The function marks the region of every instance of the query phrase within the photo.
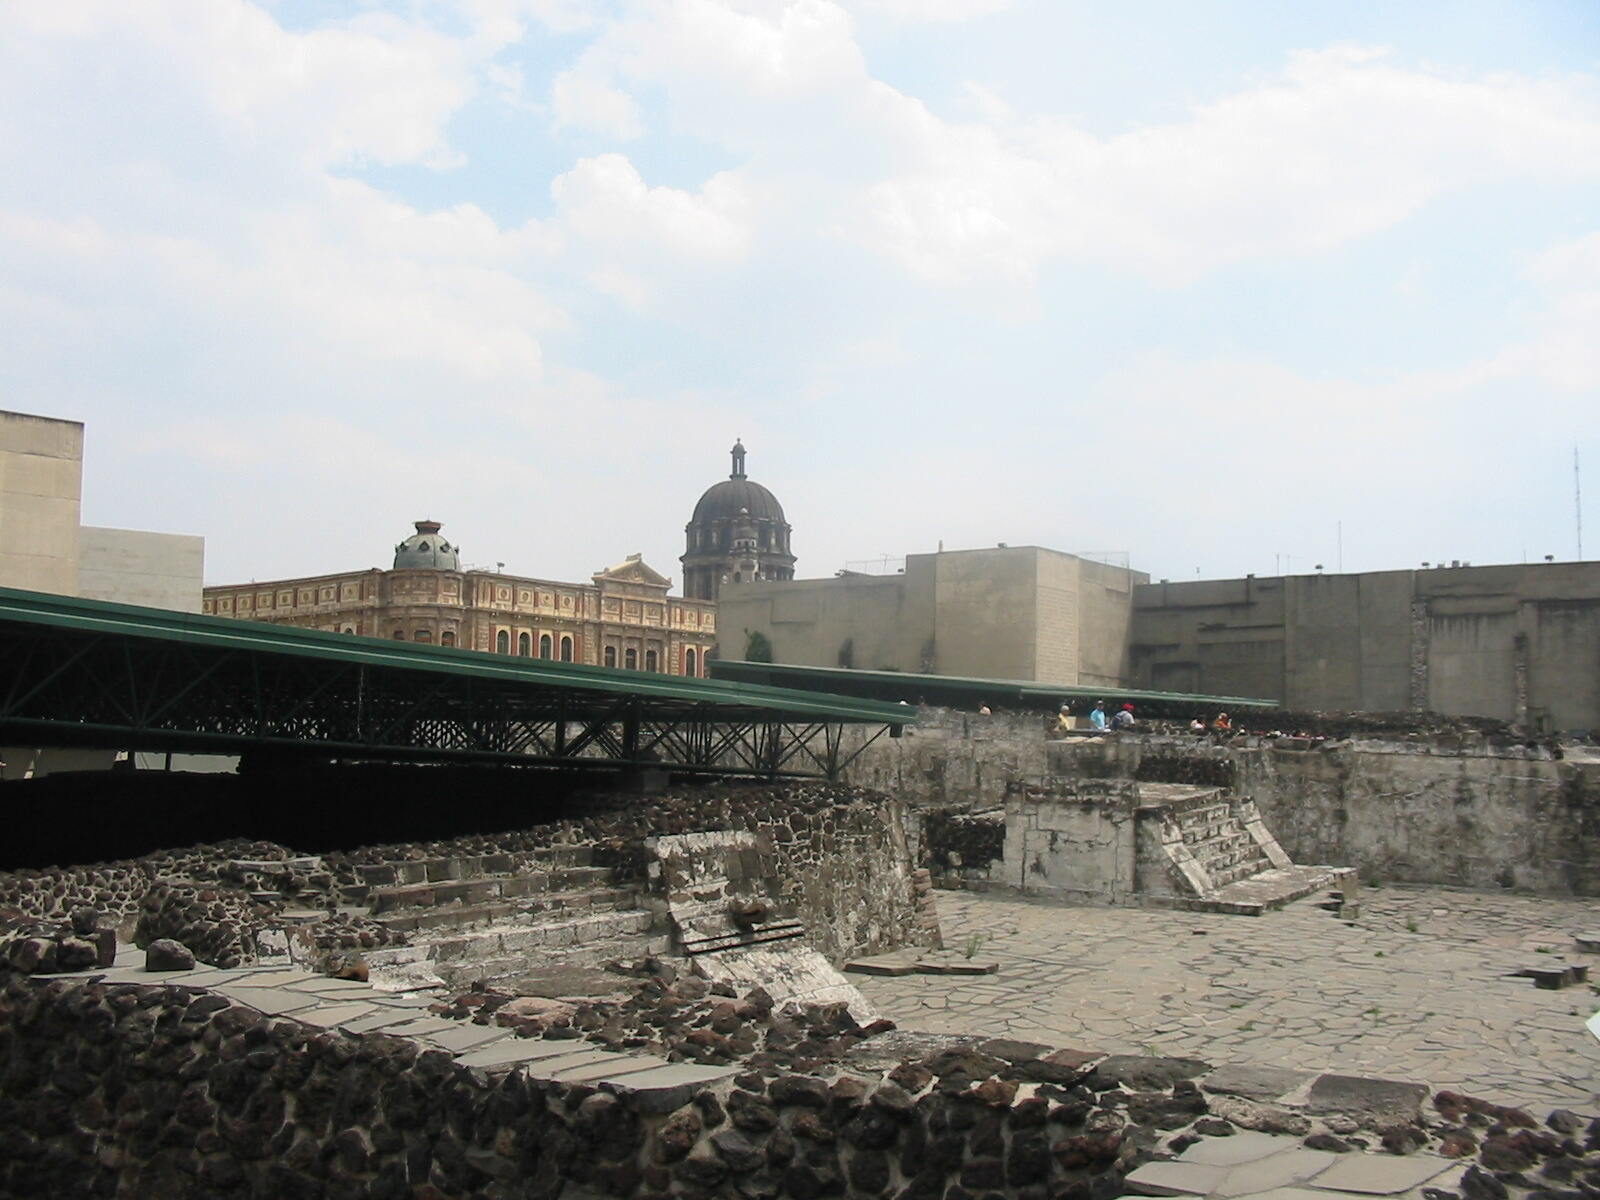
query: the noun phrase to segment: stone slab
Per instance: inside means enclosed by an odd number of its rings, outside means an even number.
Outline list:
[[[1573,934],[1573,938],[1577,950],[1586,953],[1600,953],[1600,930]]]
[[[603,1079],[620,1079],[671,1065],[666,1060],[646,1055],[627,1055],[611,1054],[610,1058],[618,1061],[597,1062],[556,1072],[550,1076],[553,1081],[565,1083],[582,1083],[593,1082]]]
[[[527,1065],[529,1073],[540,1078],[553,1079],[557,1073],[586,1065],[613,1062],[620,1057],[613,1052],[590,1048],[580,1049],[570,1049],[575,1044],[570,1042],[567,1054],[530,1060]]]
[[[1352,1116],[1407,1120],[1417,1117],[1429,1093],[1428,1087],[1423,1084],[1375,1078],[1322,1074],[1311,1084],[1307,1107],[1310,1113],[1340,1113]]]
[[[414,1015],[406,1011],[384,1010],[379,1005],[370,1005],[371,1015],[357,1018],[343,1023],[340,1027],[351,1033],[388,1032],[391,1027],[414,1020]]]
[[[1187,1147],[1179,1156],[1179,1161],[1208,1165],[1231,1167],[1260,1160],[1301,1146],[1301,1138],[1268,1134],[1254,1131],[1241,1131],[1231,1136],[1215,1138],[1206,1138]]]
[[[1317,1078],[1314,1072],[1268,1067],[1236,1066],[1222,1066],[1210,1072],[1198,1081],[1205,1091],[1255,1100],[1268,1101],[1278,1099],[1302,1087]]]
[[[1125,1184],[1129,1189],[1145,1196],[1207,1195],[1223,1182],[1231,1169],[1227,1167],[1175,1161],[1146,1163],[1127,1176]]]
[[[455,1053],[463,1053],[508,1036],[509,1030],[496,1026],[481,1026],[471,1023],[453,1022],[454,1028],[427,1035],[426,1040],[439,1047]]]
[[[384,1028],[383,1033],[397,1036],[420,1037],[432,1035],[459,1027],[457,1022],[431,1016],[423,1016],[410,1019]]]
[[[290,984],[312,982],[326,977],[299,970],[273,970],[264,972],[252,973],[245,979],[240,981],[241,986],[256,987],[282,987]]]
[[[295,1013],[296,1019],[325,1028],[344,1027],[346,1022],[356,1020],[373,1014],[373,1006],[365,1003],[354,1002],[337,1004],[323,1004]]]
[[[370,994],[373,990],[369,984],[360,981],[323,977],[314,977],[300,983],[293,983],[286,985],[292,990],[327,996],[337,995],[341,998],[351,993]]]
[[[637,1073],[603,1078],[594,1082],[602,1089],[630,1096],[632,1106],[642,1114],[657,1115],[669,1112],[688,1102],[695,1091],[707,1084],[735,1073],[733,1068],[714,1068],[680,1063]]]
[[[1314,1180],[1334,1163],[1337,1156],[1330,1152],[1302,1148],[1288,1149],[1253,1162],[1243,1163],[1229,1169],[1227,1176],[1212,1192],[1212,1196],[1228,1198],[1240,1197]]]
[[[542,1039],[508,1037],[461,1054],[456,1060],[460,1064],[473,1067],[487,1067],[538,1062],[570,1056],[572,1043],[551,1042]]]
[[[281,988],[240,988],[231,984],[214,990],[242,1004],[247,1005],[269,1015],[286,1015],[317,1006],[317,997]]]
[[[843,970],[847,973],[896,977],[909,975],[917,972],[917,965],[914,961],[902,958],[883,957],[851,960],[844,965]]]
[[[1450,1160],[1430,1155],[1393,1156],[1389,1155],[1360,1154],[1342,1156],[1315,1179],[1315,1187],[1374,1196],[1396,1195],[1422,1185],[1455,1164]]]
[[[941,958],[923,957],[916,960],[915,968],[918,973],[941,975],[982,975],[998,973],[998,961],[993,959],[965,958]]]

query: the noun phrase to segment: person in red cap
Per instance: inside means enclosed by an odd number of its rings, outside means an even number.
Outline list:
[[[1124,703],[1112,719],[1112,727],[1117,730],[1124,731],[1131,729],[1135,725],[1134,712],[1134,706],[1130,703]]]

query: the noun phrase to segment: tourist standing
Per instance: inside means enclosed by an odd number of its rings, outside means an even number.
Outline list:
[[[1103,701],[1096,701],[1089,717],[1091,726],[1094,730],[1102,732],[1107,729],[1107,721]]]

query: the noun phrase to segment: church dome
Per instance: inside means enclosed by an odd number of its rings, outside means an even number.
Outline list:
[[[744,472],[745,448],[737,441],[732,451],[733,471],[729,478],[714,485],[702,495],[695,507],[691,521],[695,524],[736,519],[744,510],[753,519],[783,523],[785,518],[781,504],[767,488],[747,478]]]
[[[435,521],[423,520],[414,523],[416,532],[395,547],[394,569],[424,568],[460,571],[459,549],[440,536],[441,524]]]

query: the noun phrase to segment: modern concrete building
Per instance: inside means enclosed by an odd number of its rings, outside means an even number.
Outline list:
[[[1149,579],[1142,573],[1039,547],[1000,547],[908,556],[903,572],[893,575],[845,574],[832,579],[724,584],[719,603],[723,657],[741,658],[750,634],[760,632],[771,642],[775,661],[809,666],[840,666],[1091,685],[1119,683],[1127,674],[1127,641],[1133,588]]]
[[[0,585],[72,596],[77,594],[80,508],[84,428],[81,423],[12,412],[0,412]]]
[[[0,586],[193,612],[200,612],[204,551],[203,537],[86,526],[80,524],[84,426],[79,422],[0,410]]]
[[[1295,710],[1427,711],[1496,717],[1556,731],[1600,728],[1600,561],[1439,568],[1343,575],[1316,575],[1147,584],[1133,590],[1129,683],[1153,689],[1258,696],[1275,699]]]

